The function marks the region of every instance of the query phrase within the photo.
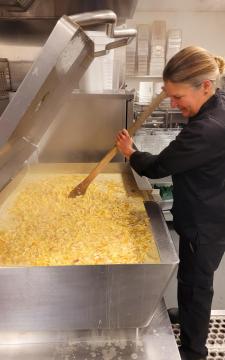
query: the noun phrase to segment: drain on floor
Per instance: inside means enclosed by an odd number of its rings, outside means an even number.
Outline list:
[[[207,345],[209,353],[207,360],[225,360],[225,316],[217,315],[211,315],[210,323],[209,328],[209,332],[207,341]],[[180,329],[179,324],[173,324],[172,326],[175,338],[178,345],[179,347],[180,343]]]

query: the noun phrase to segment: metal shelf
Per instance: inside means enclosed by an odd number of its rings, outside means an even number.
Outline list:
[[[159,111],[158,110],[163,112],[167,112],[177,114],[181,114],[181,111],[179,109],[173,108],[160,108],[160,106],[155,110]],[[150,102],[148,103],[142,103],[134,101],[134,106],[146,107],[149,106]]]

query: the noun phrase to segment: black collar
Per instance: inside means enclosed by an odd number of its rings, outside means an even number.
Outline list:
[[[221,90],[217,88],[215,92],[201,107],[198,112],[198,113],[191,117],[189,117],[189,121],[192,121],[196,118],[200,116],[203,112],[205,112],[215,106],[215,104],[219,97],[220,91]]]

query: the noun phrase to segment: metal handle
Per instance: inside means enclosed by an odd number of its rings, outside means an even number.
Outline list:
[[[117,20],[117,16],[116,15],[113,11],[109,10],[101,10],[99,11],[87,12],[74,15],[70,16],[71,20],[83,27],[86,26],[92,25],[111,24],[115,24]]]
[[[135,29],[116,29],[115,26],[117,20],[117,16],[113,11],[109,10],[102,10],[98,11],[88,12],[70,16],[71,20],[75,22],[83,27],[91,25],[96,25],[107,24],[106,33],[110,38],[119,39],[106,45],[104,50],[99,51],[95,52],[95,57],[104,55],[108,53],[112,49],[127,45],[136,36],[137,32]]]

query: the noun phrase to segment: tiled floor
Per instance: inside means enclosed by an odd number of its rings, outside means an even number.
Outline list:
[[[215,275],[214,282],[214,295],[212,307],[213,310],[225,310],[225,291],[224,287],[225,267],[225,254]],[[177,284],[176,275],[175,273],[169,284],[164,296],[167,308],[174,307],[178,306],[177,305],[176,292]],[[167,224],[169,228],[171,236],[174,242],[174,244],[178,252],[179,243],[179,239],[177,234],[173,228],[172,223],[167,223]]]

